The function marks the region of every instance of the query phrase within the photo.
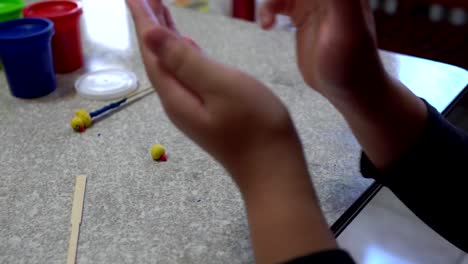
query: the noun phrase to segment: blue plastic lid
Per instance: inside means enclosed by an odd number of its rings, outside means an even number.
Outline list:
[[[38,18],[22,18],[0,23],[0,44],[3,42],[31,40],[34,38],[49,37],[54,34],[54,26],[52,21],[48,19]]]

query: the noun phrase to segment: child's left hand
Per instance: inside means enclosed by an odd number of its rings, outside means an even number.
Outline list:
[[[157,92],[168,115],[175,125],[223,164],[231,173],[240,186],[246,184],[246,171],[260,164],[260,160],[268,158],[275,159],[285,152],[302,160],[302,149],[288,112],[279,99],[265,86],[253,78],[237,70],[215,62],[207,57],[198,49],[187,43],[175,30],[175,26],[166,7],[158,0],[127,0],[136,25],[141,51],[148,75]],[[272,166],[269,161],[267,166]]]

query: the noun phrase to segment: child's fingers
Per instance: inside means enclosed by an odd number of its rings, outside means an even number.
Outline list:
[[[127,3],[132,15],[137,31],[141,33],[155,26],[160,24],[154,14],[151,8],[146,0],[127,0]]]
[[[202,99],[196,94],[185,87],[170,74],[160,67],[156,67],[154,71],[150,74],[154,75],[153,83],[155,84],[155,88],[168,115],[175,124],[177,126],[182,129],[187,133],[186,129],[191,128],[192,129],[203,123],[208,113],[204,107]]]
[[[182,38],[178,36],[173,32],[165,28],[156,27],[145,36],[145,40],[146,44],[158,58],[160,65],[168,71],[172,76],[186,87],[192,90],[194,93],[199,94],[202,99],[206,101],[206,96],[214,91],[224,89],[221,86],[225,85],[226,81],[230,79],[229,69],[219,64],[214,62],[203,55],[199,49],[190,44]]]
[[[141,54],[147,70],[150,73],[155,70],[155,67],[157,67],[157,59],[154,55],[143,42],[143,36],[152,28],[159,26],[159,23],[147,1],[148,0],[127,0],[127,3],[133,18],[140,46]]]
[[[265,29],[269,29],[275,24],[276,20],[276,15],[279,14],[284,14],[289,15],[287,14],[288,10],[288,1],[284,0],[266,0],[262,5],[259,12],[261,25]]]
[[[170,12],[166,5],[165,7],[164,5],[164,14],[166,21],[167,27],[175,32],[178,32],[176,25]]]
[[[169,27],[169,23],[166,14],[167,16],[165,9],[165,5],[162,0],[148,0],[148,2],[152,10],[156,16],[158,20],[162,26]]]
[[[192,122],[196,121],[196,116],[203,117],[203,105],[200,97],[185,88],[169,74],[159,67],[158,59],[143,41],[145,34],[155,28],[162,28],[147,0],[127,0],[128,5],[132,14],[140,43],[141,50],[146,69],[150,78],[155,85],[155,88],[162,101],[165,108],[169,115],[174,117],[174,122]]]

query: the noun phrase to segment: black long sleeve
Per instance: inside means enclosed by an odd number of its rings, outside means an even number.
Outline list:
[[[466,252],[468,252],[468,197],[468,136],[462,131],[453,126],[447,121],[431,106],[427,103],[429,115],[427,125],[420,140],[402,157],[388,169],[384,171],[378,171],[364,153],[361,160],[361,173],[366,177],[375,179],[380,183],[386,186],[412,211],[429,226],[453,244]]]
[[[468,135],[448,122],[431,106],[426,102],[428,109],[428,120],[423,134],[417,143],[404,155],[389,168],[384,171],[380,171],[373,165],[364,153],[361,159],[361,173],[368,178],[373,178],[393,191],[397,197],[401,200],[421,219],[433,229],[453,244],[468,253],[468,212],[465,208],[468,203]],[[289,262],[287,264],[318,263],[335,263],[350,264],[355,263],[346,252],[338,250],[315,253]]]
[[[345,252],[341,250],[329,250],[331,251],[326,251],[320,252],[292,260],[286,263],[287,264],[307,264],[311,263],[316,264],[353,264],[355,263],[351,258],[348,253]]]

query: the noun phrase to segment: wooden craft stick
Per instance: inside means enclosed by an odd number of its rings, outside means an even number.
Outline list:
[[[154,89],[152,87],[148,87],[148,88],[143,89],[135,92],[127,96],[125,97],[129,99],[130,99],[139,95],[149,92],[154,92]]]
[[[69,242],[68,252],[67,259],[67,264],[74,264],[76,260],[76,256],[78,243],[79,232],[82,216],[83,207],[85,190],[86,186],[86,176],[77,176],[76,179],[75,189],[73,199],[72,209],[71,216],[71,234]]]

